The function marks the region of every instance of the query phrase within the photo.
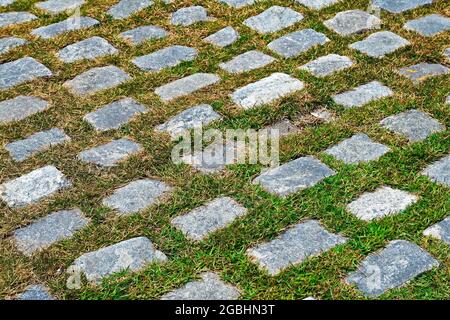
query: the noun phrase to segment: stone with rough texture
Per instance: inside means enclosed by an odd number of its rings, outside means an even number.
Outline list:
[[[324,21],[324,25],[328,28],[339,34],[339,35],[346,36],[357,33],[360,33],[372,29],[378,28],[381,24],[381,20],[377,17],[361,10],[349,10],[347,11],[339,12],[331,19]]]
[[[438,14],[432,14],[420,18],[408,21],[404,26],[405,29],[414,31],[424,36],[430,37],[450,29],[450,18],[448,18]]]
[[[82,17],[76,18],[72,17],[60,22],[45,26],[34,29],[30,34],[40,37],[44,39],[50,39],[70,31],[85,29],[99,24],[100,22],[92,18],[88,17],[80,16]]]
[[[39,112],[46,110],[49,106],[48,102],[42,99],[36,97],[30,96],[16,96],[18,97],[9,100],[1,101],[0,104],[0,123],[9,123],[15,121],[19,121]]]
[[[278,6],[273,6],[260,14],[249,18],[244,21],[244,24],[250,28],[262,34],[271,33],[276,32],[291,26],[295,24],[303,19],[303,15],[289,8]]]
[[[371,102],[382,98],[391,96],[394,94],[392,90],[386,86],[377,81],[373,81],[355,88],[349,91],[331,96],[336,104],[344,106],[346,108],[356,107],[360,107]]]
[[[0,89],[5,89],[13,87],[21,84],[25,82],[31,81],[39,78],[52,76],[52,72],[45,66],[33,58],[29,57],[25,57],[8,63],[0,64]]]
[[[239,39],[239,34],[234,28],[229,26],[224,28],[209,36],[203,40],[214,45],[222,48],[230,45]]]
[[[233,74],[245,72],[261,68],[275,61],[276,59],[257,50],[252,50],[239,55],[227,62],[218,64],[220,68],[228,72]]]
[[[268,44],[268,48],[280,55],[286,58],[291,58],[299,55],[318,45],[322,45],[329,41],[330,41],[325,35],[316,31],[312,29],[304,29],[283,36],[273,41]]]
[[[198,56],[198,51],[194,48],[189,47],[185,46],[175,45],[165,48],[161,49],[150,54],[134,58],[132,61],[132,63],[142,70],[147,71],[159,71],[165,68],[173,67],[179,65],[180,63],[194,60]]]
[[[155,3],[151,0],[122,0],[110,8],[107,12],[110,15],[115,19],[123,19],[128,17],[139,11],[149,7]]]
[[[86,1],[82,0],[49,0],[45,1],[36,3],[36,7],[47,12],[51,14],[57,14],[62,13],[67,11],[71,11],[81,7],[84,3]]]
[[[17,0],[0,0],[0,7],[8,6],[9,5],[15,2]]]
[[[294,1],[301,4],[311,9],[318,10],[332,5],[337,3],[342,0],[296,0]]]
[[[353,272],[346,278],[346,282],[350,284],[355,284],[359,290],[363,292],[365,296],[375,297],[380,295],[389,290],[403,285],[422,273],[430,270],[435,267],[439,266],[439,262],[424,250],[415,244],[404,240],[395,240],[390,242],[384,249],[378,252],[371,254],[364,259],[357,270]]]
[[[331,169],[316,158],[309,156],[293,160],[276,168],[270,169],[254,179],[253,183],[261,185],[266,191],[283,197],[307,188],[312,187],[327,177],[335,175],[337,173]]]
[[[432,181],[443,184],[449,186],[450,186],[450,155],[448,155],[440,160],[428,166],[423,172],[423,174],[429,177]]]
[[[316,59],[300,67],[300,69],[305,70],[318,77],[324,77],[336,72],[343,70],[352,66],[354,62],[349,58],[345,56],[341,56],[336,54],[328,54],[330,55],[323,56]]]
[[[192,6],[188,7],[182,8],[173,13],[171,17],[171,23],[174,25],[189,26],[198,22],[206,21],[210,20],[210,19],[205,8],[201,6]]]
[[[18,295],[15,299],[18,300],[30,300],[28,301],[34,300],[38,301],[51,300],[55,300],[55,298],[49,293],[49,289],[46,287],[42,285],[38,284],[39,285],[31,285],[26,288],[25,291]]]
[[[157,26],[150,25],[148,26],[144,26],[138,27],[134,29],[123,32],[119,34],[120,37],[134,45],[140,44],[146,41],[161,39],[167,37],[168,33],[165,29]]]
[[[268,130],[268,134],[271,135],[273,132],[273,130],[278,130],[278,133],[280,137],[288,135],[299,131],[299,128],[291,123],[288,119],[284,119],[275,123],[274,124],[264,128]]]
[[[442,75],[450,73],[450,69],[440,64],[420,63],[415,65],[402,68],[398,70],[398,73],[408,78],[415,84],[417,84],[425,80],[430,77]]]
[[[237,9],[254,4],[256,0],[218,0],[221,2],[227,4],[227,5]]]
[[[14,37],[6,37],[4,38],[0,38],[0,54],[5,54],[7,53],[14,48],[21,46],[28,43],[28,41],[20,38]]]
[[[128,139],[122,138],[85,151],[83,151],[78,155],[78,159],[82,161],[88,163],[92,163],[104,167],[111,167],[117,165],[118,162],[122,161],[132,154],[139,153],[142,149],[141,145]]]
[[[285,269],[291,266],[300,264],[310,257],[317,256],[339,245],[346,243],[347,239],[337,234],[329,233],[317,220],[306,220],[289,229],[270,242],[260,244],[247,250],[247,255],[261,267],[267,271],[272,276],[276,275]]]
[[[11,207],[22,207],[39,201],[50,196],[59,190],[70,187],[72,184],[58,169],[50,165],[32,171],[22,176],[10,181],[3,183],[0,187],[0,198]]]
[[[403,47],[410,45],[410,42],[403,38],[389,31],[382,31],[370,35],[364,40],[353,43],[348,47],[359,51],[366,54],[371,57],[377,58],[381,58],[388,54],[393,52]]]
[[[4,13],[0,13],[0,28],[6,27],[23,23],[31,21],[36,19],[38,18],[34,15],[30,13],[26,12],[6,12]]]
[[[112,46],[109,42],[104,39],[100,37],[95,36],[81,41],[65,47],[56,53],[57,57],[64,62],[69,63],[75,62],[84,59],[93,60],[100,57],[117,54],[118,50]]]
[[[431,4],[434,0],[372,0],[372,5],[393,13],[400,13],[413,9],[423,6],[427,4]]]
[[[431,226],[425,230],[424,229],[423,235],[425,236],[429,236],[440,240],[450,245],[450,215],[443,220],[442,221]]]
[[[160,251],[155,249],[154,245],[148,238],[142,237],[138,237],[123,241],[113,245],[99,249],[99,250],[87,253],[81,256],[74,261],[73,266],[80,268],[89,282],[100,283],[101,279],[114,273],[126,270],[133,272],[141,270],[151,263],[161,263],[167,261],[166,255]]]

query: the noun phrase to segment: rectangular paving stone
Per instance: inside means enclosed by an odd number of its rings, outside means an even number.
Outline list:
[[[3,124],[21,120],[39,112],[43,111],[49,107],[48,102],[42,99],[36,97],[30,96],[18,96],[12,99],[6,100],[0,102],[0,124]]]
[[[432,0],[372,0],[372,5],[393,13],[400,13],[413,9],[429,4],[430,4],[434,1]]]
[[[168,33],[166,30],[160,27],[152,25],[147,25],[149,26],[144,26],[138,27],[134,29],[123,32],[119,34],[120,37],[134,45],[140,44],[144,42],[158,39],[162,39],[167,37]]]
[[[357,87],[349,91],[338,94],[332,96],[332,98],[336,104],[344,106],[346,108],[356,107],[360,107],[369,103],[373,101],[378,100],[382,98],[391,96],[394,94],[392,90],[386,86],[377,81],[373,81],[366,84]]]
[[[238,89],[232,93],[231,98],[233,102],[244,109],[248,109],[266,104],[269,104],[279,99],[289,95],[304,88],[304,84],[303,82],[284,73],[273,73],[273,74],[254,83],[245,86]]]
[[[450,155],[448,155],[440,160],[426,167],[422,174],[427,176],[433,181],[437,183],[440,183],[447,186],[450,186]]]
[[[33,58],[29,57],[25,57],[11,62],[0,64],[0,89],[7,89],[29,81],[44,77],[48,77],[52,76],[52,72],[45,66]]]
[[[89,219],[87,219],[79,209],[73,209],[54,212],[45,217],[38,220],[27,226],[14,231],[13,237],[12,237],[16,245],[21,252],[26,255],[29,256],[39,251],[47,248],[57,242],[71,237],[78,231],[85,227],[89,223]]]
[[[114,47],[106,40],[100,37],[95,36],[67,46],[56,53],[57,57],[61,60],[66,63],[70,63],[85,59],[89,60],[93,60],[100,57],[117,54],[118,50]]]
[[[28,41],[17,37],[3,37],[5,38],[0,38],[0,54],[5,54],[7,53],[14,48],[21,46],[28,43]]]
[[[373,29],[378,29],[381,25],[381,20],[377,17],[364,11],[360,10],[346,10],[348,11],[339,12],[332,18],[323,22],[323,23],[328,29],[332,30],[340,35],[345,36],[351,35],[357,33],[361,33],[368,30]]]
[[[85,151],[83,151],[78,155],[78,159],[84,162],[88,163],[92,163],[102,167],[111,167],[117,165],[118,162],[122,161],[131,155],[140,152],[142,149],[141,145],[128,139],[122,138]]]
[[[121,0],[107,11],[107,14],[111,15],[115,19],[123,19],[128,17],[139,11],[140,11],[153,5],[154,2],[151,0]]]
[[[40,37],[44,39],[50,39],[60,35],[67,32],[84,29],[94,26],[99,24],[100,22],[94,19],[89,17],[82,16],[80,17],[72,17],[60,22],[41,27],[34,29],[30,34]]]
[[[214,45],[222,48],[230,45],[239,39],[239,34],[233,27],[229,26],[224,28],[209,36],[203,39],[205,41]]]
[[[194,48],[189,47],[185,46],[175,45],[165,48],[161,49],[150,54],[134,58],[131,63],[135,64],[139,69],[146,71],[159,71],[165,68],[173,67],[178,65],[183,62],[192,61],[197,57],[198,51]]]
[[[355,284],[360,291],[365,295],[371,297],[376,297],[384,293],[389,290],[406,284],[417,276],[435,267],[439,266],[439,262],[424,250],[415,244],[404,240],[395,240],[388,243],[386,248],[376,253],[371,254],[362,262],[357,270],[353,272],[346,278],[346,282],[350,284]]]
[[[296,0],[294,1],[298,3],[304,5],[309,8],[311,9],[318,10],[332,5],[341,1],[342,0]]]
[[[64,131],[58,128],[54,128],[49,130],[45,131],[38,132],[30,136],[25,139],[12,142],[5,145],[5,149],[9,152],[12,158],[16,161],[23,161],[35,154],[46,150],[53,146],[63,143],[71,139],[64,133]]]
[[[0,199],[4,201],[9,207],[22,207],[39,201],[50,196],[59,190],[70,187],[72,184],[56,167],[49,165],[44,167],[34,170],[29,173],[0,185]]]
[[[225,228],[239,218],[247,213],[247,209],[242,206],[233,199],[229,197],[220,197],[200,207],[195,209],[188,213],[174,218],[171,222],[172,225],[183,232],[186,237],[192,240],[199,241],[203,240],[212,233],[218,230]]]
[[[295,24],[303,19],[303,15],[289,8],[278,6],[273,6],[258,15],[246,19],[243,23],[250,28],[262,34],[271,33],[279,31],[289,27]]]
[[[268,46],[269,49],[286,58],[290,58],[295,57],[303,53],[316,46],[325,44],[326,42],[330,41],[325,35],[316,31],[312,29],[304,29],[283,36],[269,43]]]
[[[306,220],[289,229],[270,242],[260,244],[247,250],[247,255],[261,267],[265,270],[273,277],[285,269],[291,266],[300,264],[310,257],[318,256],[322,253],[347,242],[346,238],[339,235],[328,232],[317,220]]]
[[[239,55],[235,57],[229,61],[225,63],[220,63],[219,66],[222,69],[230,73],[236,74],[237,73],[247,72],[253,70],[261,68],[275,61],[276,59],[257,50],[252,50]]]
[[[238,9],[242,8],[246,6],[252,5],[257,1],[255,0],[218,0],[218,1],[234,8]]]
[[[418,201],[418,197],[417,196],[401,190],[391,188],[386,186],[382,186],[375,191],[362,194],[359,198],[347,205],[347,210],[360,219],[366,221],[370,221],[376,219],[380,219],[384,217],[397,214],[407,209],[411,205]]]
[[[425,236],[429,236],[440,240],[450,245],[450,215],[443,220],[442,221],[431,226],[425,230],[424,229],[423,235]]]
[[[432,14],[420,18],[408,21],[403,27],[404,29],[414,31],[422,35],[428,37],[433,36],[450,29],[450,18],[448,18],[438,14]]]
[[[300,67],[301,70],[305,70],[317,77],[324,77],[334,73],[348,68],[353,65],[353,61],[349,58],[345,56],[341,56],[336,54],[330,54],[325,56],[320,57]]]
[[[171,191],[173,189],[164,182],[153,179],[142,179],[131,182],[125,186],[118,189],[110,196],[104,199],[102,203],[103,205],[115,210],[121,215],[126,215],[139,212],[156,203],[164,195]]]
[[[153,244],[148,238],[142,237],[138,237],[126,240],[110,246],[99,249],[99,250],[87,253],[81,256],[74,261],[73,266],[79,267],[86,277],[89,282],[100,283],[103,278],[117,272],[127,270],[133,272],[141,270],[151,263],[162,263],[168,260],[166,256],[163,252],[156,249]]]
[[[201,6],[192,6],[188,7],[181,8],[171,14],[171,24],[175,25],[184,26],[189,26],[194,24],[200,22],[211,20],[208,16],[207,12],[205,8]]]
[[[374,33],[370,35],[364,40],[352,43],[349,47],[353,49],[357,50],[371,57],[377,58],[381,58],[388,54],[393,52],[403,47],[410,45],[409,41],[389,31],[379,31],[381,32]]]
[[[182,287],[164,295],[161,299],[164,300],[236,300],[239,298],[240,294],[239,290],[235,287],[222,281],[217,273],[209,272],[201,274],[201,280],[193,281],[188,283]]]
[[[35,4],[36,7],[47,12],[51,14],[57,14],[62,13],[67,11],[71,11],[77,8],[79,8],[86,2],[83,0],[49,0],[47,1],[39,2]]]
[[[313,186],[328,177],[336,174],[336,172],[331,169],[316,158],[310,156],[302,157],[291,161],[278,167],[268,170],[253,180],[253,184],[259,184],[268,192],[283,197],[287,196],[296,192]]]
[[[38,284],[36,285],[31,285],[26,288],[25,291],[18,295],[15,299],[18,300],[29,300],[29,301],[33,300],[40,301],[51,300],[55,300],[55,299],[50,293],[48,288],[42,285]]]
[[[6,12],[4,13],[0,13],[0,28],[7,27],[14,25],[20,24],[31,21],[32,21],[38,18],[34,15],[30,13],[26,12]]]
[[[424,63],[420,63],[415,65],[402,68],[398,70],[398,73],[408,78],[415,84],[417,84],[425,80],[430,77],[442,75],[450,73],[450,69],[440,64]]]

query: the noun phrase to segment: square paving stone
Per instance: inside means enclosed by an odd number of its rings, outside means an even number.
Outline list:
[[[87,253],[81,256],[74,261],[73,266],[79,267],[86,277],[89,282],[100,283],[101,279],[114,273],[126,270],[133,272],[140,270],[152,263],[161,263],[167,261],[166,255],[160,251],[156,250],[153,244],[148,238],[142,237],[138,237],[127,240],[118,243],[92,252]]]
[[[100,22],[94,19],[89,17],[82,16],[75,18],[69,18],[63,21],[49,25],[37,28],[32,31],[31,34],[45,39],[50,39],[70,31],[85,29],[99,24]]]
[[[364,40],[353,43],[348,47],[359,51],[366,54],[371,57],[377,58],[381,58],[388,54],[393,52],[403,47],[410,45],[410,42],[403,38],[389,31],[381,31],[370,35]]]
[[[118,54],[118,50],[112,46],[109,42],[104,39],[100,37],[95,36],[81,41],[65,47],[56,53],[57,57],[64,62],[70,63],[85,59],[92,60],[101,57]]]
[[[357,271],[350,273],[346,280],[347,283],[356,285],[359,290],[365,295],[371,297],[376,297],[391,289],[407,284],[411,280],[420,274],[440,265],[437,260],[424,250],[415,244],[404,240],[395,240],[388,243],[386,248],[376,253],[371,254],[362,262]]]
[[[318,45],[322,45],[329,41],[330,41],[325,35],[316,31],[312,29],[304,29],[283,36],[273,41],[268,44],[268,48],[280,55],[286,58],[294,57],[299,55]]]
[[[395,189],[385,186],[379,188],[375,191],[362,194],[359,198],[347,205],[347,209],[354,215],[360,219],[366,221],[370,221],[376,219],[380,219],[384,217],[397,214],[407,209],[411,205],[418,201],[418,197],[417,196],[401,190]]]
[[[0,28],[6,27],[23,23],[31,21],[36,19],[38,18],[34,15],[30,13],[26,12],[6,12],[4,13],[0,13]]]
[[[357,33],[360,33],[371,29],[375,29],[379,28],[381,24],[381,20],[377,17],[361,10],[349,10],[347,11],[339,12],[331,19],[324,21],[324,25],[328,28],[339,34],[339,35],[346,36]]]
[[[425,230],[424,229],[423,235],[425,236],[429,236],[440,240],[450,245],[450,215],[443,220],[442,221],[431,226]]]
[[[289,8],[278,6],[273,6],[260,14],[246,19],[243,23],[250,28],[262,34],[276,32],[291,26],[295,24],[303,19],[303,15]]]
[[[185,26],[189,26],[199,22],[212,20],[208,16],[207,12],[205,8],[201,6],[192,6],[188,7],[182,8],[173,13],[171,17],[171,24],[176,25]]]
[[[414,31],[424,36],[430,37],[450,29],[450,18],[448,18],[438,14],[432,14],[420,18],[408,21],[404,26],[405,29]]]
[[[239,39],[239,34],[234,28],[229,26],[224,28],[209,36],[203,40],[214,45],[222,48],[230,45]]]
[[[349,91],[331,96],[336,104],[344,106],[346,108],[356,107],[360,107],[369,103],[373,101],[378,100],[382,98],[391,96],[394,94],[392,90],[386,86],[377,81],[373,81],[355,88]]]
[[[325,151],[325,153],[331,155],[337,159],[342,161],[347,164],[355,164],[360,162],[364,162],[376,160],[386,153],[390,151],[390,149],[384,145],[379,143],[373,142],[367,135],[363,134],[357,134],[352,137],[343,141],[337,145],[330,148]]]
[[[316,256],[337,246],[346,243],[347,239],[339,235],[328,232],[317,220],[306,220],[289,229],[270,242],[260,244],[247,250],[247,255],[261,267],[267,271],[272,276],[276,275],[292,265],[297,265],[303,262],[308,258]]]
[[[102,203],[105,206],[118,211],[120,215],[126,215],[139,212],[156,203],[161,197],[169,192],[172,188],[164,182],[152,179],[142,179],[140,180],[136,180],[117,190],[110,196],[104,199]]]
[[[85,227],[89,223],[89,219],[87,219],[79,209],[75,209],[71,210],[67,210],[54,212],[45,217],[38,220],[27,226],[14,231],[13,238],[16,245],[21,252],[26,255],[29,256],[39,251],[47,248],[58,241],[72,237],[75,233]]]
[[[79,8],[86,2],[83,0],[49,0],[47,1],[39,2],[35,4],[36,7],[47,12],[51,14],[57,14],[62,13],[67,11],[71,11],[75,9]]]
[[[0,54],[5,54],[9,52],[10,50],[19,46],[21,46],[28,43],[28,41],[20,38],[14,37],[7,37],[3,38],[0,38]]]
[[[342,0],[296,0],[294,1],[298,3],[304,5],[309,8],[311,9],[318,10],[332,5],[337,3],[341,1]]]
[[[12,142],[5,145],[5,149],[8,150],[12,158],[16,161],[23,161],[27,159],[33,155],[37,153],[48,149],[53,146],[63,143],[71,139],[64,133],[64,131],[58,128],[54,128],[49,130],[36,133],[30,136],[25,139]]]
[[[218,1],[226,4],[228,4],[227,5],[237,9],[242,8],[246,6],[252,5],[254,4],[256,0],[220,0]]]
[[[336,54],[328,54],[330,55],[323,56],[316,59],[300,67],[301,70],[305,70],[317,77],[324,77],[334,73],[348,68],[353,65],[353,61],[349,58],[345,56],[341,56]]]
[[[276,59],[257,50],[252,50],[239,55],[235,57],[231,60],[225,63],[220,63],[219,66],[222,69],[228,72],[233,74],[245,72],[261,68],[275,61]]]
[[[32,80],[39,78],[52,76],[52,72],[45,66],[33,58],[29,57],[25,57],[11,62],[0,64],[0,89],[7,89]]]
[[[201,274],[201,280],[193,281],[188,283],[184,286],[165,295],[160,299],[164,300],[236,300],[239,298],[240,294],[239,290],[235,287],[222,281],[217,273],[208,272]]]
[[[12,99],[6,100],[0,102],[0,124],[9,123],[15,121],[19,121],[39,112],[43,111],[49,107],[48,102],[42,99],[36,97],[30,96],[18,96]]]
[[[128,17],[139,11],[152,6],[154,2],[151,0],[122,0],[110,8],[107,12],[110,15],[115,19],[123,19]]]
[[[142,151],[141,145],[128,139],[122,138],[85,151],[83,151],[78,155],[78,159],[82,161],[88,163],[92,163],[104,167],[111,167],[117,165],[118,162],[122,161],[131,155]]]
[[[335,175],[337,173],[331,169],[316,158],[309,156],[293,160],[276,168],[270,169],[253,180],[253,184],[259,184],[268,192],[284,197],[307,188],[312,187],[327,177]]]
[[[429,177],[432,181],[443,184],[449,186],[450,186],[450,155],[448,155],[440,160],[428,166],[423,172],[423,174]]]
[[[18,295],[15,299],[18,300],[29,300],[29,301],[33,300],[40,301],[51,300],[55,300],[55,298],[49,293],[49,289],[42,285],[38,284],[36,285],[31,285],[26,288],[25,291]]]
[[[70,187],[72,184],[56,167],[49,165],[44,167],[34,170],[29,173],[0,185],[0,197],[9,207],[22,207],[39,201],[50,196],[59,190]]]
[[[144,26],[138,27],[134,29],[123,32],[119,34],[120,37],[134,45],[140,44],[144,42],[158,39],[162,39],[167,37],[168,33],[166,30],[160,27],[152,25]]]
[[[415,65],[407,67],[402,68],[398,70],[398,73],[408,78],[415,84],[417,84],[425,80],[430,77],[442,75],[450,73],[450,69],[440,64],[420,63]]]
[[[245,109],[249,109],[255,107],[271,103],[281,98],[289,95],[304,88],[304,84],[303,82],[284,73],[273,73],[273,74],[254,83],[252,83],[236,90],[231,96],[232,101],[239,106]]]
[[[146,108],[131,98],[126,98],[113,102],[94,111],[84,116],[83,119],[90,123],[97,131],[105,131],[113,129],[117,129],[130,121],[138,115],[142,113],[146,112]]]
[[[372,0],[372,5],[393,13],[400,13],[413,9],[429,4],[430,4],[434,1],[432,0]]]
[[[178,65],[183,62],[192,61],[197,57],[198,51],[194,48],[189,47],[185,46],[175,45],[165,48],[161,49],[150,54],[134,58],[131,63],[135,64],[139,69],[146,71],[159,71],[165,68],[173,67]]]
[[[218,198],[186,214],[174,218],[171,222],[176,228],[181,230],[186,237],[192,240],[199,241],[203,240],[212,233],[218,230],[225,228],[239,218],[247,213],[247,209],[242,206],[233,199],[229,197],[221,197],[223,198]]]
[[[444,130],[444,126],[442,125],[435,119],[423,112],[413,109],[399,114],[387,117],[380,122],[382,126],[396,133],[404,136],[412,142],[422,141],[432,134]]]
[[[96,93],[100,91],[113,88],[131,79],[129,75],[122,70],[115,66],[107,66],[101,67],[93,68],[75,77],[74,79],[67,81],[62,85],[70,90],[73,94],[78,95],[88,95]]]

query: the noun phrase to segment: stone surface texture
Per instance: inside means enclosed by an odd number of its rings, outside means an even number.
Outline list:
[[[256,16],[251,17],[245,20],[244,24],[250,28],[262,34],[276,32],[291,26],[295,24],[303,19],[303,15],[289,8],[278,6],[273,6]]]
[[[410,45],[409,41],[389,31],[379,31],[381,32],[374,33],[370,35],[365,39],[351,44],[350,48],[357,50],[371,57],[377,58],[381,58],[403,47]]]
[[[52,76],[52,72],[45,66],[33,58],[29,57],[25,57],[20,59],[2,64],[0,64],[0,89],[8,89],[26,82],[34,80],[39,78]]]
[[[63,62],[70,63],[85,59],[92,60],[101,57],[117,54],[118,50],[112,46],[109,42],[104,39],[100,37],[95,36],[81,41],[68,46],[60,50],[57,55]]]
[[[381,24],[381,20],[377,17],[364,11],[360,10],[349,10],[347,11],[339,12],[331,19],[325,21],[324,24],[326,27],[332,30],[340,35],[345,36],[351,35],[356,33],[360,33],[368,30],[373,29],[379,28]]]
[[[377,81],[373,81],[366,84],[357,87],[349,91],[332,96],[334,102],[345,107],[345,108],[360,107],[373,101],[383,98],[388,97],[393,95],[393,91],[391,89]]]
[[[189,47],[185,46],[176,45],[161,49],[150,54],[138,57],[133,59],[132,61],[136,66],[142,70],[147,71],[153,72],[162,70],[165,68],[173,67],[183,62],[192,61],[197,57],[198,51],[194,48]]]
[[[256,50],[252,50],[239,55],[227,62],[218,64],[220,68],[230,73],[240,73],[262,68],[275,61],[274,58],[261,52]]]
[[[92,163],[102,167],[111,167],[117,165],[121,161],[122,161],[132,154],[139,153],[142,149],[141,145],[128,139],[122,138],[90,149],[79,153],[78,158],[80,160],[87,163]]]
[[[19,121],[39,112],[43,111],[49,107],[48,102],[40,98],[31,96],[18,96],[12,99],[6,100],[0,102],[0,123],[9,123],[15,121]]]
[[[330,41],[325,35],[316,31],[312,29],[304,29],[283,36],[269,43],[268,46],[269,49],[286,58],[290,58],[295,57],[303,53],[316,46],[325,44],[326,42]]]

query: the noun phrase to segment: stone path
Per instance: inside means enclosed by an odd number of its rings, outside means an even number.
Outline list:
[[[353,61],[349,58],[345,56],[342,56],[334,54],[330,54],[325,56],[320,57],[315,60],[311,61],[304,65],[299,68],[305,70],[309,72],[318,77],[324,77],[345,69],[350,67],[353,65]]]
[[[410,44],[410,42],[403,38],[389,31],[382,31],[370,35],[364,40],[354,43],[350,45],[351,48],[359,51],[366,54],[371,57],[380,58]]]
[[[135,65],[142,70],[147,71],[159,71],[165,68],[172,67],[176,66],[182,62],[191,61],[195,59],[197,55],[197,51],[196,49],[184,46],[175,45],[175,46],[168,47],[144,56],[138,57],[132,60]]]
[[[204,39],[204,41],[208,42],[214,45],[222,48],[228,46],[232,44],[239,39],[239,34],[234,28],[230,27],[226,27],[222,29],[213,34],[212,34]]]
[[[68,46],[60,50],[57,55],[63,62],[70,63],[85,59],[92,60],[100,57],[117,54],[118,50],[115,48],[104,39],[100,37],[93,37]]]
[[[450,216],[449,216],[442,221],[436,224],[431,226],[425,230],[424,230],[423,234],[426,236],[429,236],[440,240],[446,242],[444,243],[450,244]]]
[[[141,145],[126,138],[115,140],[97,147],[94,147],[88,150],[82,152],[78,154],[78,159],[84,162],[89,163],[95,164],[102,167],[111,167],[117,165],[121,161],[125,160],[129,156],[136,153],[140,152],[142,149]]]
[[[250,28],[262,34],[276,32],[291,26],[295,24],[303,19],[303,15],[289,8],[277,6],[273,6],[258,15],[250,18],[244,21],[244,24]]]
[[[37,301],[44,300],[55,300],[55,298],[49,293],[49,289],[46,287],[42,285],[29,285],[25,290],[25,291],[20,294],[15,298],[18,300],[39,300]]]
[[[220,68],[230,73],[239,73],[246,72],[264,67],[275,61],[273,57],[267,55],[259,51],[253,50],[242,54],[235,57],[231,60],[227,62],[219,64]]]
[[[268,48],[278,54],[286,58],[290,58],[295,57],[303,53],[316,46],[325,44],[326,42],[330,41],[325,35],[312,29],[303,29],[303,30],[294,32],[287,35],[281,37],[273,41],[268,44]]]
[[[381,24],[381,20],[377,17],[366,12],[359,10],[347,10],[349,11],[340,12],[331,19],[324,21],[324,25],[328,28],[332,30],[340,35],[345,36],[351,35],[356,33],[360,33],[368,30],[377,28]]]
[[[29,57],[25,57],[11,62],[5,63],[0,65],[0,89],[7,89],[21,84],[35,79],[44,77],[48,77],[52,76],[52,72],[45,66],[33,58]]]
[[[88,17],[83,16],[78,18],[68,18],[67,20],[46,26],[40,27],[32,31],[31,34],[39,37],[45,39],[50,39],[58,36],[67,32],[88,28],[99,24],[98,20]]]
[[[44,1],[36,3],[35,6],[38,8],[51,14],[57,14],[62,13],[67,11],[71,11],[77,8],[79,8],[86,2],[83,0],[47,0],[49,1]]]
[[[130,30],[124,32],[119,35],[121,37],[125,40],[130,42],[132,44],[137,45],[149,40],[153,40],[165,38],[167,35],[167,31],[160,27],[151,25],[149,26],[143,26]]]
[[[37,97],[27,96],[18,96],[12,99],[6,100],[0,102],[0,122],[5,123],[22,120],[34,114],[42,111],[48,108],[49,106],[48,102],[44,100]]]
[[[356,107],[360,107],[365,105],[371,102],[382,98],[391,96],[394,94],[392,90],[378,81],[373,81],[366,84],[357,87],[349,91],[343,93],[337,94],[332,97],[334,102],[347,108]]]

